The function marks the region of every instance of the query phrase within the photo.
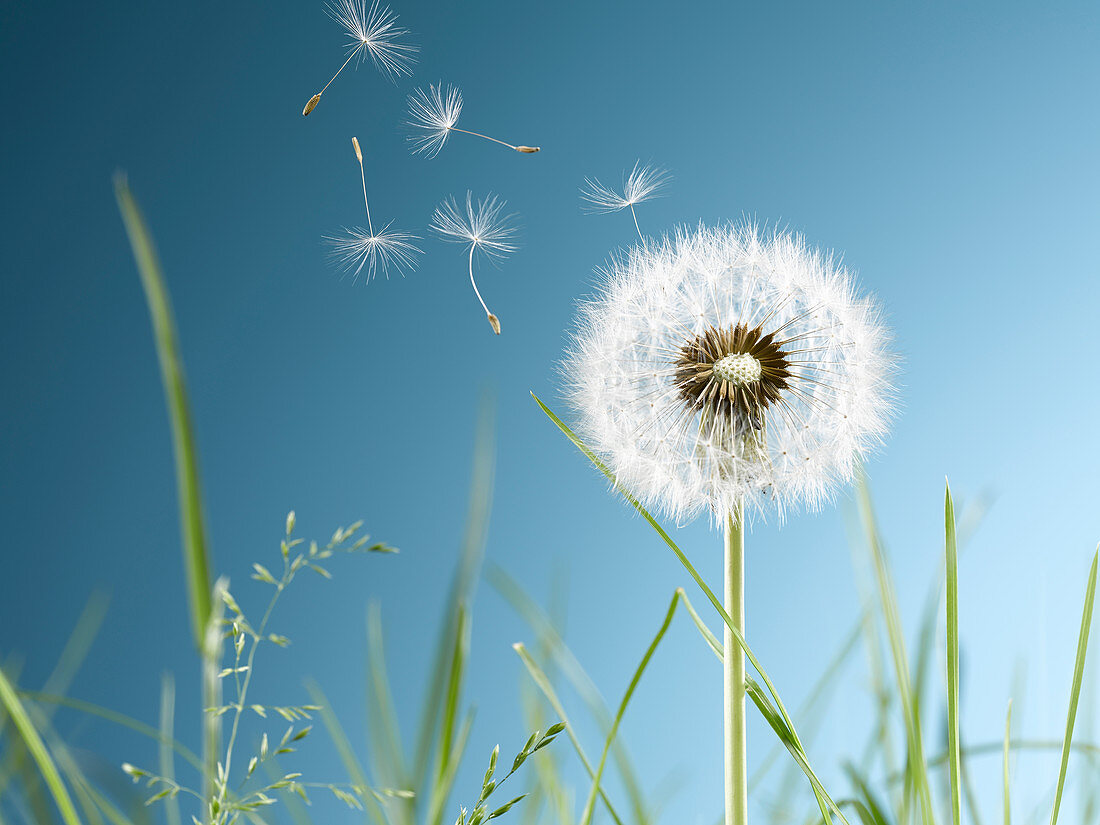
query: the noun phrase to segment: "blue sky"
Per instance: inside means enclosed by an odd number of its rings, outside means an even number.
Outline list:
[[[267,689],[302,698],[301,677],[315,676],[354,729],[361,728],[365,602],[382,601],[400,711],[412,718],[463,525],[478,399],[487,389],[495,399],[498,467],[487,555],[542,599],[566,580],[570,643],[608,698],[619,697],[684,573],[646,525],[624,508],[534,406],[530,390],[560,407],[557,368],[577,299],[593,290],[595,268],[633,236],[629,215],[583,216],[577,192],[586,175],[614,180],[638,158],[665,165],[675,177],[667,196],[638,209],[643,233],[746,217],[787,226],[843,256],[886,309],[902,361],[902,411],[892,436],[869,468],[911,635],[941,554],[943,477],[963,500],[991,492],[996,501],[961,561],[965,733],[971,742],[997,740],[1018,661],[1026,662],[1022,731],[1060,738],[1086,572],[1098,536],[1095,333],[1098,286],[1100,10],[1093,4],[657,3],[530,4],[475,0],[463,4],[395,3],[422,52],[414,77],[393,85],[367,65],[338,78],[308,120],[300,108],[342,61],[343,36],[318,4],[8,4],[0,14],[0,66],[10,97],[0,134],[4,248],[0,332],[0,503],[7,575],[0,579],[0,655],[22,657],[24,685],[41,683],[90,593],[110,593],[108,618],[72,693],[155,722],[161,672],[177,673],[182,726],[197,719],[197,671],[188,636],[167,422],[147,315],[110,186],[112,171],[124,168],[153,228],[172,290],[193,399],[214,557],[246,606],[262,598],[248,578],[251,562],[275,559],[284,513],[296,507],[303,534],[322,536],[357,517],[402,555],[345,561],[333,582],[309,582],[288,599],[278,627],[298,643],[268,662]],[[860,611],[840,498],[837,509],[755,529],[748,541],[748,636],[790,705],[796,705]],[[687,623],[679,622],[632,705],[623,733],[647,779],[682,776],[668,821],[711,823],[720,809],[720,672]],[[418,272],[368,284],[343,281],[325,260],[321,237],[361,218],[352,134],[363,143],[374,213],[422,235],[434,205],[449,194],[497,192],[522,217],[522,249],[478,280],[505,333],[494,338],[469,288],[462,251],[430,239]],[[487,585],[476,608],[470,699],[480,706],[466,788],[478,781],[482,753],[526,738],[517,702],[520,667],[509,645],[532,635]],[[410,155],[401,129],[406,92],[439,79],[464,90],[463,126],[544,149],[530,157],[458,134],[435,160]],[[837,756],[858,749],[867,723],[866,673],[854,665],[813,753],[838,780]],[[72,717],[73,736],[115,762],[155,759],[150,743]],[[704,574],[719,582],[720,540],[701,522],[675,532]],[[1049,758],[1020,760],[1021,812],[1046,799],[1057,766]],[[337,757],[318,739],[314,775],[340,775]],[[749,730],[755,755],[770,747],[767,730]]]

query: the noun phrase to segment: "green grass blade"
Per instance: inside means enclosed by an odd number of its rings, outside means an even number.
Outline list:
[[[367,638],[368,684],[367,701],[368,731],[375,773],[382,785],[395,788],[407,788],[410,784],[406,769],[396,711],[394,706],[386,662],[380,605],[375,601],[370,601],[367,613]]]
[[[1012,706],[1012,702],[1010,698],[1006,714],[1003,756],[1003,799],[1004,825],[1011,825],[1010,790],[1009,766]]]
[[[530,655],[522,643],[515,643],[513,647],[521,659],[533,681],[543,694],[561,721],[567,725],[565,731],[573,745],[590,779],[595,780],[595,772],[583,748],[574,731],[574,727],[549,679]],[[622,821],[601,787],[599,793],[616,825],[623,825]]]
[[[37,764],[40,772],[52,795],[55,803],[66,825],[80,825],[80,821],[70,796],[59,774],[56,766],[20,700],[13,685],[9,681],[0,669],[0,701],[20,734],[25,745]]]
[[[590,825],[603,773],[611,746],[617,734],[619,725],[631,698],[643,674],[659,644],[670,626],[679,598],[679,590],[673,596],[665,617],[656,635],[650,644],[632,678],[615,714],[611,728],[607,736],[589,794],[582,813],[581,825]]]
[[[316,682],[308,681],[306,686],[313,703],[321,707],[320,713],[322,721],[337,750],[338,754],[354,784],[365,790],[361,795],[367,811],[375,825],[387,825],[385,814],[372,793],[372,788],[365,771],[355,754],[347,735],[335,714],[332,710],[326,696]]]
[[[462,689],[465,677],[470,645],[470,624],[469,615],[464,606],[460,605],[457,621],[453,629],[454,637],[451,647],[453,654],[449,669],[438,741],[436,748],[437,762],[432,789],[432,814],[427,821],[433,825],[440,825],[445,799],[440,798],[444,785],[448,785],[448,776],[453,782],[453,774],[457,767],[451,765],[455,748],[455,727],[458,717]]]
[[[473,721],[473,712],[468,712],[464,718],[447,758],[444,771],[433,785],[430,796],[427,822],[442,822],[442,818],[444,809],[453,789],[458,769],[464,755]]]
[[[857,492],[880,598],[881,607],[894,666],[897,691],[901,703],[907,737],[906,783],[918,797],[924,825],[933,825],[934,820],[929,779],[924,754],[920,724],[913,698],[909,669],[900,617],[891,575],[880,541],[865,477],[860,475],[857,484]]]
[[[158,751],[160,776],[175,782],[174,752],[170,744],[174,738],[175,694],[175,683],[171,674],[165,673],[162,677],[160,711],[160,738]],[[174,795],[164,799],[166,825],[179,825],[180,821],[179,801]]]
[[[165,739],[157,729],[145,723],[121,713],[86,701],[63,696],[57,696],[34,691],[18,690],[19,697],[36,702],[59,705],[100,718],[130,729],[140,734],[170,747],[197,770],[202,770],[202,762],[198,756],[177,740],[173,739]]]
[[[477,428],[468,514],[460,561],[452,580],[446,607],[442,616],[426,694],[420,716],[415,748],[413,752],[412,776],[418,787],[427,784],[432,755],[438,744],[437,734],[441,721],[445,700],[444,692],[448,682],[448,669],[453,659],[454,628],[459,618],[459,610],[469,612],[483,559],[492,502],[495,457],[493,408],[489,394],[482,396]]]
[[[1051,818],[1051,825],[1056,825],[1067,771],[1073,732],[1080,694],[1092,617],[1096,584],[1098,558],[1100,558],[1100,547],[1094,557],[1090,571],[1077,649],[1065,735],[1063,742],[1061,761],[1054,803]]]
[[[114,179],[115,194],[137,265],[151,318],[162,379],[171,423],[176,470],[184,562],[195,643],[201,647],[211,608],[211,579],[200,487],[200,479],[192,420],[170,297],[154,245],[143,216],[130,190],[125,176],[120,173]]]
[[[945,491],[946,596],[947,677],[949,770],[950,776],[950,799],[953,825],[961,825],[961,780],[959,734],[959,650],[958,627],[958,567],[957,544],[954,508],[949,484]]]
[[[723,621],[766,686],[795,744],[801,750],[802,745],[792,720],[770,678],[720,601],[682,551],[663,528],[632,494],[621,485],[611,471],[579,437],[532,392],[532,397],[543,411],[597,469],[605,475],[618,491],[653,528],[671,550],[720,615]],[[823,802],[815,787],[819,805]]]

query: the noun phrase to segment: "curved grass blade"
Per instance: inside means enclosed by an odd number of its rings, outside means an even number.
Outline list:
[[[1074,726],[1080,694],[1092,617],[1096,584],[1098,559],[1100,559],[1100,546],[1096,552],[1090,570],[1078,643],[1064,740],[1056,793],[1051,818],[1051,825],[1056,825],[1066,776]]]
[[[543,411],[596,468],[600,470],[616,489],[644,518],[673,552],[684,568],[708,598],[763,681],[797,748],[801,750],[802,746],[793,722],[771,680],[720,601],[702,578],[691,562],[663,528],[632,494],[621,485],[607,466],[580,440],[578,436],[532,392],[532,397]],[[827,824],[830,820],[827,804],[814,785],[816,777],[811,778],[808,773],[818,803]]]
[[[595,780],[595,773],[587,756],[574,731],[574,727],[565,710],[550,681],[542,670],[530,655],[522,643],[516,643],[512,647],[517,653],[535,684],[541,691],[557,715],[566,726],[566,732],[572,743],[590,779]],[[623,825],[622,821],[601,787],[599,793],[616,825]]]
[[[160,738],[158,751],[159,759],[159,775],[175,783],[175,768],[173,751],[170,744],[174,739],[175,695],[175,683],[171,674],[165,673],[162,677],[160,712]],[[166,825],[180,825],[180,811],[178,797],[170,795],[164,800]]]
[[[606,740],[581,818],[581,825],[590,825],[595,806],[595,802],[611,745],[617,734],[619,725],[632,696],[657,647],[670,626],[680,595],[678,590],[674,595],[659,630],[649,646],[633,676],[615,714],[614,719]]]
[[[116,173],[114,180],[115,194],[140,275],[153,326],[157,352],[171,423],[176,469],[184,564],[191,610],[192,628],[196,644],[201,648],[211,609],[211,578],[201,496],[197,454],[190,408],[169,293],[152,239],[143,216],[122,173]]]
[[[71,798],[59,774],[56,766],[20,700],[13,685],[9,682],[5,674],[0,669],[0,700],[36,763],[43,778],[66,825],[80,825],[80,821]]]

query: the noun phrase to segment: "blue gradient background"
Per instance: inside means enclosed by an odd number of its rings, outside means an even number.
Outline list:
[[[643,232],[748,215],[803,231],[813,243],[838,249],[887,308],[903,361],[903,410],[887,447],[869,466],[911,636],[941,552],[943,475],[962,499],[991,489],[997,501],[960,562],[966,741],[997,741],[1017,663],[1027,665],[1017,712],[1024,734],[1060,739],[1088,562],[1098,537],[1096,310],[1098,299],[1100,9],[1093,3],[781,3],[429,4],[410,0],[395,7],[423,50],[414,78],[393,86],[368,66],[339,77],[309,120],[299,110],[342,60],[342,34],[316,3],[6,3],[0,13],[0,71],[7,94],[0,133],[3,254],[0,309],[0,506],[5,574],[0,578],[0,655],[23,661],[22,684],[41,684],[92,590],[111,594],[110,614],[71,693],[155,723],[161,672],[176,672],[181,735],[196,746],[197,674],[185,605],[168,426],[146,309],[110,188],[111,171],[124,168],[153,228],[172,290],[192,394],[216,570],[231,576],[241,603],[257,610],[264,591],[248,579],[251,561],[275,560],[284,513],[296,507],[302,534],[321,536],[358,517],[403,554],[343,561],[333,582],[304,580],[289,593],[274,626],[296,645],[260,662],[256,701],[306,701],[301,678],[315,676],[352,732],[362,731],[365,602],[381,598],[399,710],[409,733],[464,523],[478,396],[488,386],[496,398],[498,464],[488,555],[542,600],[566,580],[570,644],[608,698],[616,702],[685,573],[648,527],[608,494],[604,483],[534,406],[528,390],[556,399],[556,368],[577,299],[593,288],[593,269],[633,236],[629,215],[582,216],[576,191],[587,174],[613,181],[639,157],[666,165],[676,177],[668,196],[639,208]],[[753,530],[749,545],[748,637],[790,706],[798,704],[859,612],[841,499],[836,509]],[[686,619],[681,619],[640,687],[622,730],[650,789],[676,776],[665,822],[713,823],[721,807],[720,671]],[[497,191],[523,216],[523,249],[479,281],[505,332],[492,337],[470,291],[460,250],[429,240],[421,269],[408,277],[354,285],[328,267],[319,238],[362,215],[351,134],[363,143],[374,212],[422,235],[434,203],[449,193]],[[512,751],[526,736],[517,701],[522,669],[509,644],[533,635],[484,583],[476,607],[469,699],[480,708],[460,789],[473,790],[493,743]],[[406,91],[441,78],[464,89],[463,126],[544,148],[528,157],[458,134],[435,161],[409,155],[400,131]],[[843,787],[838,756],[859,754],[871,716],[864,661],[857,656],[810,752],[828,784]],[[156,762],[152,742],[64,713],[61,730],[112,761]],[[1020,814],[1049,800],[1057,767],[1054,755],[1021,757],[1017,773]],[[710,581],[720,582],[719,539],[701,522],[674,533]],[[312,778],[344,777],[333,749],[319,736],[302,762]],[[976,769],[987,818],[999,815],[995,757]],[[754,719],[749,744],[757,758],[771,746],[771,734]],[[1078,761],[1071,789],[1097,779]],[[596,752],[596,730],[579,731]]]

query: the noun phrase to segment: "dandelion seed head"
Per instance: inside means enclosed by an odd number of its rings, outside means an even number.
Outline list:
[[[748,224],[680,230],[670,237],[632,247],[600,270],[600,293],[583,303],[563,367],[581,435],[607,463],[621,484],[644,503],[682,522],[709,510],[716,522],[743,505],[746,517],[781,516],[792,507],[820,508],[839,486],[852,478],[860,459],[882,441],[894,411],[894,361],[888,350],[889,336],[874,302],[856,294],[852,276],[834,255],[810,248],[801,236]]]
[[[672,178],[666,170],[643,163],[639,160],[625,177],[621,193],[603,184],[597,179],[587,177],[581,191],[585,210],[592,213],[608,213],[620,211],[647,200],[661,196],[662,190]]]
[[[441,202],[434,211],[429,227],[444,240],[462,244],[485,254],[487,258],[499,260],[516,251],[518,230],[515,214],[505,214],[506,201],[491,193],[475,202],[472,193],[468,191],[463,206],[452,196]]]
[[[408,96],[409,126],[413,130],[409,137],[414,153],[422,153],[429,157],[435,157],[445,144],[452,128],[457,123],[463,104],[461,92],[457,87],[430,84],[427,90],[419,88]]]
[[[347,31],[349,38],[348,49],[360,55],[368,54],[378,70],[392,79],[411,74],[411,66],[415,63],[418,47],[401,41],[409,31],[397,25],[397,15],[377,0],[373,0],[368,7],[366,0],[339,0],[326,7],[328,14]]]
[[[391,268],[401,275],[414,269],[422,250],[414,243],[420,239],[416,235],[390,230],[388,224],[378,231],[371,232],[360,227],[347,228],[338,236],[326,236],[324,240],[330,247],[330,256],[339,268],[356,280],[365,272],[365,280],[370,282],[379,272],[388,278]]]

